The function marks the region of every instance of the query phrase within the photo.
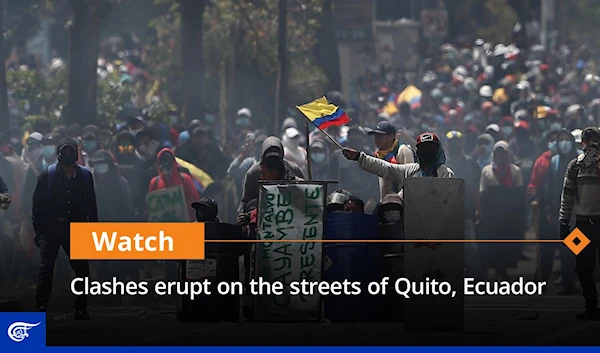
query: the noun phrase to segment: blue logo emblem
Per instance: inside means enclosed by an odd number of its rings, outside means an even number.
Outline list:
[[[0,347],[18,347],[23,348],[36,346],[37,347],[46,345],[46,313],[14,312],[4,312],[0,314],[0,327],[2,330],[0,333]]]

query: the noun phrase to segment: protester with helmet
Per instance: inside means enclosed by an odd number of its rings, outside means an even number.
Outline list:
[[[576,226],[591,242],[576,256],[576,270],[582,289],[585,306],[585,311],[577,315],[577,319],[584,319],[600,321],[600,310],[598,306],[597,290],[593,274],[598,262],[600,235],[600,129],[596,127],[588,127],[582,133],[582,145],[584,153],[571,161],[567,167],[561,199],[561,205],[559,213],[560,238],[564,239],[570,235],[572,214],[575,214]]]

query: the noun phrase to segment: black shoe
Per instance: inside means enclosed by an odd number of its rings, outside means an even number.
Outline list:
[[[582,320],[600,321],[600,309],[596,308],[597,309],[591,309],[581,313],[577,314],[576,317],[577,319]]]
[[[74,315],[74,319],[77,320],[88,320],[90,319],[90,315],[88,314],[86,310],[76,310]]]
[[[36,309],[37,312],[46,312],[47,310],[47,306],[45,305],[38,305]]]

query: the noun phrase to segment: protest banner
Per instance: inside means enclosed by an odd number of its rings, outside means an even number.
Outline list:
[[[256,248],[255,280],[262,276],[264,281],[284,283],[284,295],[264,295],[255,297],[254,319],[260,321],[306,321],[321,320],[321,295],[305,296],[291,296],[289,283],[296,281],[321,281],[322,269],[322,243],[306,242],[276,242],[272,243],[257,243]],[[323,221],[326,192],[326,185],[308,182],[295,182],[297,183],[274,185],[261,184],[259,194],[258,217],[258,237],[262,240],[323,240],[324,225]]]
[[[189,217],[183,188],[180,184],[176,186],[165,189],[149,192],[146,198],[149,214],[149,222],[189,222]]]
[[[431,243],[418,242],[405,244],[405,257],[404,261],[405,277],[412,282],[424,282],[428,279],[449,282],[456,293],[455,297],[450,296],[420,295],[405,299],[404,312],[404,328],[408,331],[436,331],[459,332],[464,328],[464,297],[463,292],[464,270],[464,243],[435,243],[436,240],[464,240],[464,180],[453,178],[413,178],[407,179],[404,187],[405,215],[405,240],[418,240],[431,239]]]

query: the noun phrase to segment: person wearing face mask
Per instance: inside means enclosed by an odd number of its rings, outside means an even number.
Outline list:
[[[494,140],[492,136],[485,133],[478,136],[476,142],[476,147],[471,156],[477,163],[481,169],[483,168],[491,162],[493,148],[494,144]]]
[[[137,133],[141,131],[146,127],[146,123],[145,122],[141,116],[132,116],[127,119],[127,127],[130,133],[135,137]]]
[[[509,143],[509,150],[515,159],[515,163],[520,169],[524,180],[530,180],[532,174],[535,161],[540,155],[536,143],[531,139],[530,126],[525,120],[520,120],[514,123],[514,130],[515,136]]]
[[[237,115],[235,121],[235,125],[239,131],[249,131],[253,130],[251,118],[252,118],[252,115],[250,109],[244,107],[239,110],[238,109]]]
[[[20,191],[21,198],[18,211],[21,216],[21,235],[23,239],[34,239],[34,232],[31,221],[32,199],[39,175],[48,169],[48,166],[57,163],[57,156],[56,152],[58,141],[58,136],[53,133],[49,133],[42,138],[40,147],[42,154],[28,165],[25,178]],[[36,263],[32,260],[22,263],[26,273],[31,273],[31,278],[38,276],[36,272],[39,268],[39,263]],[[35,247],[32,241],[30,244],[24,245],[23,250],[26,252],[22,258],[27,259],[35,253]],[[66,264],[59,259],[57,265],[57,272],[61,275],[68,274],[68,265],[62,266]]]
[[[416,177],[433,177],[450,178],[454,177],[454,172],[444,164],[446,159],[445,154],[440,142],[439,138],[436,134],[427,132],[422,134],[417,137],[417,149],[418,163],[398,164],[391,163],[384,160],[369,156],[363,152],[348,148],[343,150],[343,154],[347,159],[357,161],[360,168],[368,172],[390,180],[392,182],[398,184],[401,193],[406,179]]]
[[[54,266],[60,247],[69,255],[70,245],[70,222],[97,222],[98,218],[94,183],[92,174],[88,169],[76,163],[78,156],[77,142],[69,137],[60,141],[57,148],[58,164],[54,164],[39,176],[33,196],[32,217],[36,245],[40,247],[41,264],[36,297],[38,311],[45,312],[52,289]],[[87,295],[76,296],[75,307],[75,320],[90,319],[87,310]],[[89,265],[87,260],[71,260],[71,266],[77,277],[89,277]],[[75,285],[78,291],[83,291],[83,283],[79,283]]]
[[[480,181],[480,221],[477,225],[476,233],[478,239],[519,239],[525,230],[525,202],[523,198],[524,192],[522,192],[523,180],[520,169],[514,164],[510,162],[508,143],[500,141],[494,145],[492,162],[482,169]],[[520,254],[518,244],[479,244],[479,250],[482,268],[487,269],[491,268],[495,269],[496,278],[507,280],[508,276],[507,269],[516,267]]]
[[[106,150],[98,150],[90,158],[90,164],[93,169],[94,183],[97,199],[98,217],[104,222],[131,222],[133,219],[133,213],[131,193],[127,180],[121,175],[117,166],[113,160],[111,153]],[[102,261],[96,269],[98,277],[102,280],[109,280],[114,276],[121,278],[135,278],[137,274],[137,270],[133,267],[133,263],[128,261]]]
[[[300,167],[303,173],[306,173],[307,169],[307,154],[305,149],[299,145],[301,133],[295,127],[291,127],[285,130],[284,138],[282,140],[284,147],[284,158],[293,162]]]
[[[191,178],[188,174],[179,172],[179,167],[175,159],[175,155],[171,149],[165,148],[160,151],[157,155],[156,160],[158,167],[159,175],[153,178],[150,182],[148,192],[160,190],[179,185],[183,186],[186,203],[188,206],[189,204],[188,211],[190,221],[196,220],[196,213],[195,209],[191,207],[192,203],[200,201],[200,196]]]
[[[465,239],[475,240],[475,225],[479,194],[479,190],[481,170],[478,164],[471,158],[463,153],[464,137],[462,133],[454,130],[450,131],[446,134],[447,144],[447,157],[446,164],[457,176],[465,181]],[[465,261],[467,276],[475,278],[482,278],[478,248],[476,243],[467,243],[465,246]]]
[[[310,154],[312,173],[312,178],[316,180],[325,180],[327,177],[329,169],[329,162],[330,158],[326,143],[320,139],[316,139],[311,141],[310,148]]]
[[[495,139],[495,141],[503,140],[508,141],[513,138],[513,131],[514,119],[510,116],[505,116],[507,117],[503,117],[499,123],[501,135],[502,135],[501,138]]]
[[[582,290],[585,303],[585,311],[575,316],[580,319],[600,321],[600,313],[596,285],[594,278],[594,272],[598,263],[598,253],[600,238],[600,177],[600,129],[596,127],[589,127],[582,131],[582,145],[584,153],[569,162],[565,175],[561,198],[561,204],[559,212],[559,223],[561,239],[565,239],[571,232],[571,221],[575,217],[575,226],[592,242],[576,256],[576,271]]]
[[[27,138],[26,145],[21,154],[21,159],[26,166],[27,167],[33,161],[38,160],[42,153],[41,145],[41,141],[44,135],[38,132],[34,132]]]
[[[247,140],[238,155],[230,164],[227,172],[234,180],[239,190],[241,189],[244,176],[249,169],[260,161],[260,149],[267,136],[265,135],[259,135],[253,140]]]
[[[92,132],[86,132],[82,137],[82,141],[81,148],[79,164],[83,165],[90,168],[90,163],[89,165],[90,158],[99,148],[98,138],[96,134]]]
[[[545,203],[544,212],[547,222],[550,226],[543,235],[544,239],[559,239],[556,215],[560,209],[560,199],[564,178],[569,162],[576,158],[578,154],[574,137],[567,130],[562,130],[557,133],[555,141],[557,142],[557,154],[552,157],[550,161],[545,184],[542,191],[544,196]],[[559,249],[561,267],[560,272],[560,277],[554,284],[559,285],[563,288],[558,294],[561,295],[568,295],[580,293],[575,283],[575,256],[568,248],[548,243],[550,244],[541,244],[542,273],[545,280],[550,276],[554,261],[555,250]],[[575,217],[571,217],[571,226],[575,225]]]
[[[193,164],[207,173],[214,179],[215,179],[224,174],[223,165],[217,162],[209,152],[207,147],[209,143],[206,129],[202,127],[196,127],[192,133],[190,143],[176,149],[176,156],[184,160]]]
[[[376,158],[383,160],[390,163],[399,164],[409,164],[415,162],[415,156],[411,148],[408,146],[399,142],[396,138],[397,130],[392,124],[387,121],[380,121],[375,130],[369,130],[368,135],[373,136],[377,150],[375,153]],[[393,193],[398,193],[401,188],[399,184],[380,176],[379,183],[380,193],[379,198],[380,202],[386,194]]]

